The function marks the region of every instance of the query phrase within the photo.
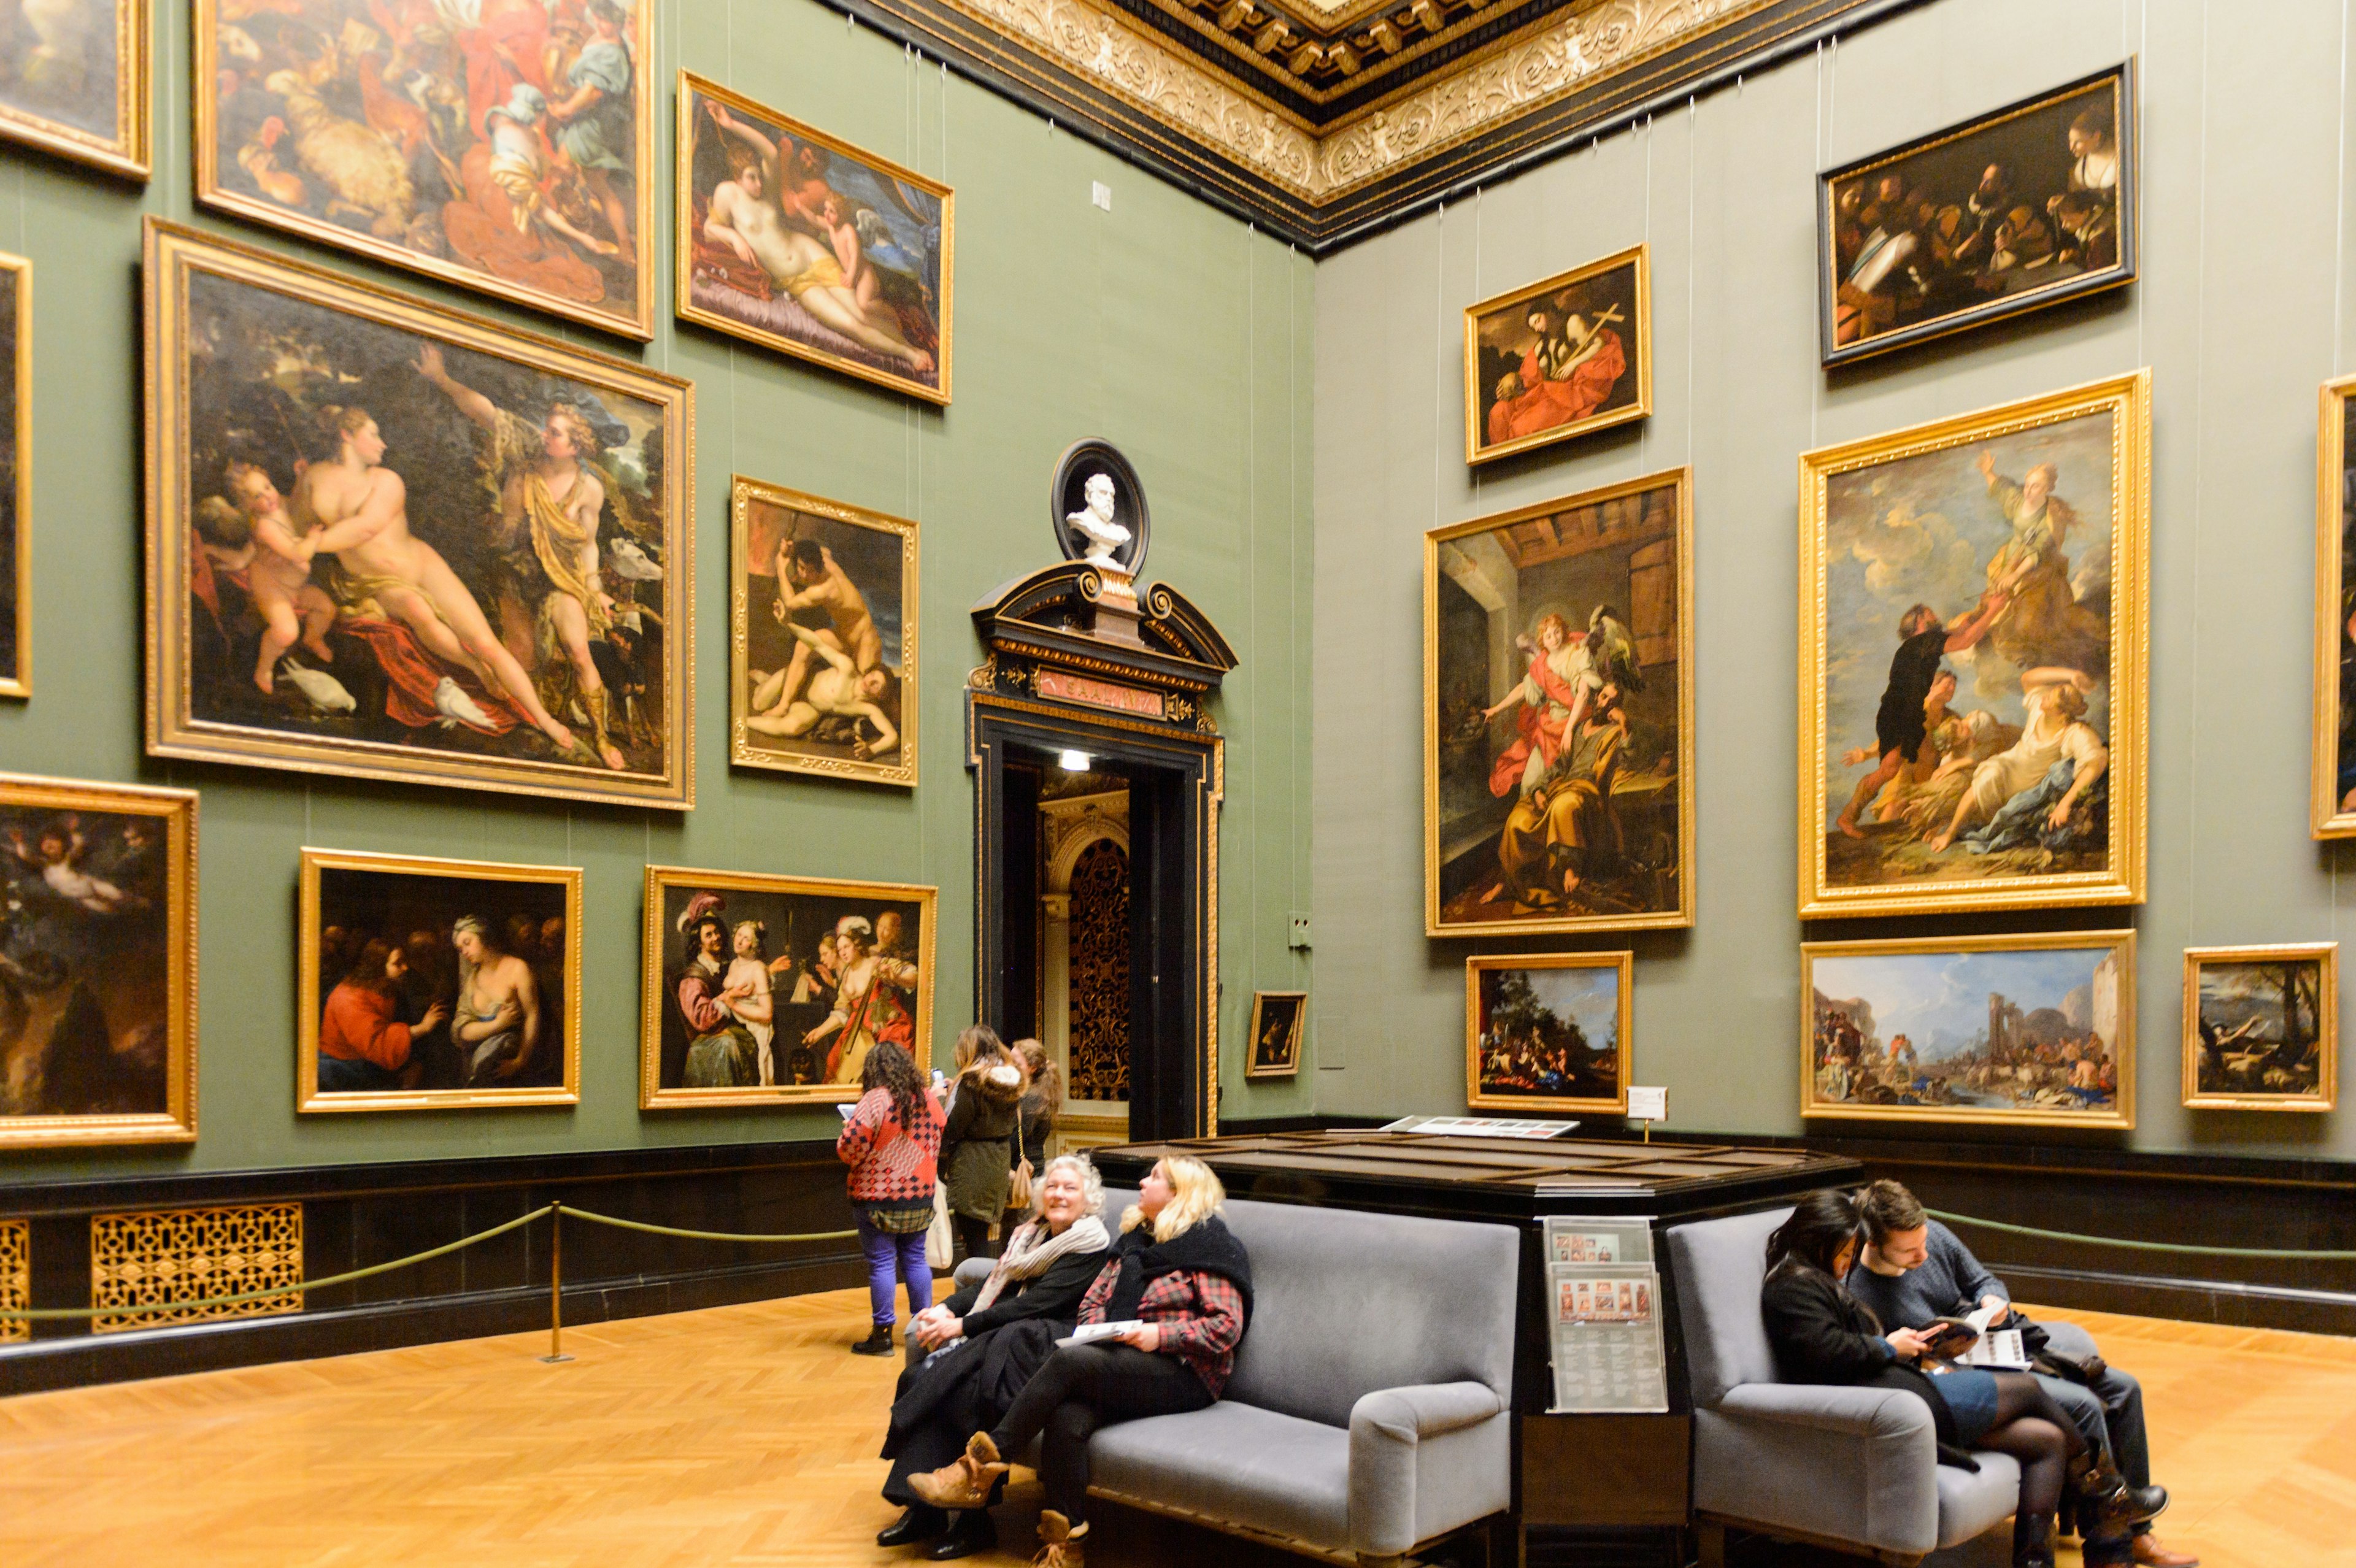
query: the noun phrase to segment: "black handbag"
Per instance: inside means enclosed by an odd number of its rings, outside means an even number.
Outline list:
[[[2077,1357],[2053,1349],[2048,1331],[2015,1310],[2005,1325],[2019,1329],[2033,1371],[2090,1387],[2107,1372],[2107,1364],[2098,1353]]]

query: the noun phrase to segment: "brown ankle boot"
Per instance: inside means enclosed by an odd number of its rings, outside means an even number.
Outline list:
[[[1044,1509],[1040,1516],[1038,1529],[1042,1547],[1033,1561],[1033,1568],[1085,1568],[1085,1539],[1090,1528],[1085,1521],[1074,1527],[1058,1510]]]
[[[1010,1467],[1000,1460],[997,1449],[987,1433],[975,1433],[969,1440],[965,1452],[953,1463],[934,1471],[910,1476],[907,1485],[919,1499],[935,1508],[956,1510],[985,1509],[993,1485]]]

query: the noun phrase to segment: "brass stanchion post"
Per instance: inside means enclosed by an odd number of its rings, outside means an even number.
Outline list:
[[[552,1232],[551,1297],[551,1353],[539,1359],[546,1365],[572,1361],[573,1358],[562,1352],[561,1346],[562,1319],[561,1314],[562,1270],[562,1203],[558,1201],[551,1204]]]

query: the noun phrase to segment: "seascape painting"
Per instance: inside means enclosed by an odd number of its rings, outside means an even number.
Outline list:
[[[2337,944],[2189,949],[2185,955],[2184,1104],[2191,1108],[2326,1113],[2336,1104],[2337,1026]]]
[[[209,208],[641,340],[652,336],[653,274],[643,255],[653,212],[648,52],[636,0],[196,0],[198,198]]]
[[[148,0],[26,0],[0,8],[0,135],[144,182],[149,175],[148,55],[151,24]]]
[[[682,809],[692,801],[688,684],[691,559],[685,466],[691,389],[678,379],[471,320],[160,224],[150,224],[148,261],[150,752]]]
[[[1646,246],[1638,247],[1468,308],[1465,315],[1466,462],[1474,464],[1643,418],[1651,412],[1649,261]]]
[[[1938,939],[1803,944],[1803,1112],[1807,1116],[2132,1127],[2134,1112],[2134,933],[2118,931],[2056,936]]]
[[[1633,954],[1623,952],[1471,958],[1467,961],[1467,1096],[1470,1108],[1625,1112],[1632,1049]]]
[[[2147,406],[2140,377],[1806,455],[1803,501],[1802,915],[1806,916],[2137,901],[2141,895],[2144,557]]]
[[[1690,475],[1679,470],[1427,533],[1425,553],[1426,930],[1431,935],[1605,931],[1690,925],[1692,918]]]
[[[646,872],[641,1106],[648,1109],[856,1101],[869,1051],[886,1040],[910,1052],[921,1072],[930,1067],[936,888],[650,867]]]
[[[948,187],[868,153],[701,78],[682,71],[678,91],[676,312],[682,318],[932,402],[949,402],[952,325],[953,194]]]

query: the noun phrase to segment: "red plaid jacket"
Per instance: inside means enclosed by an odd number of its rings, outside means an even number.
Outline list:
[[[1215,1400],[1219,1397],[1232,1374],[1236,1349],[1245,1331],[1246,1322],[1242,1296],[1226,1277],[1201,1271],[1183,1270],[1156,1276],[1145,1285],[1137,1317],[1160,1327],[1162,1351],[1176,1355],[1199,1378]],[[1106,1264],[1080,1304],[1079,1323],[1103,1323],[1120,1272],[1116,1260]]]
[[[944,1122],[938,1104],[929,1090],[925,1091],[916,1127],[904,1130],[894,1115],[889,1091],[880,1087],[865,1093],[845,1122],[837,1142],[838,1157],[851,1168],[848,1177],[849,1196],[853,1203],[911,1207],[932,1201]]]

